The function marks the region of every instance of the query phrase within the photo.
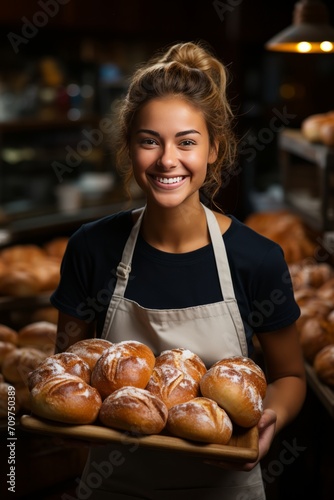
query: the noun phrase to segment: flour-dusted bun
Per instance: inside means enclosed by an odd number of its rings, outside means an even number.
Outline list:
[[[8,354],[5,358],[2,365],[2,372],[5,380],[14,384],[17,383],[22,383],[27,384],[29,373],[38,367],[45,359],[47,357],[45,353],[37,349],[27,347],[25,348],[18,348]]]
[[[56,345],[57,329],[57,324],[46,321],[37,321],[29,324],[21,328],[18,332],[18,346],[23,347],[33,347],[48,352],[50,351],[50,347],[53,351]]]
[[[233,423],[243,427],[251,427],[257,424],[263,412],[263,400],[266,390],[266,380],[263,372],[260,367],[250,359],[242,356],[235,356],[228,358],[222,359],[210,368],[202,378],[200,383],[200,387],[202,395],[215,401],[227,412]]]
[[[28,375],[28,386],[30,390],[38,383],[59,374],[66,373],[77,376],[89,385],[91,376],[91,371],[87,363],[74,353],[63,352],[48,357],[33,371]]]
[[[163,430],[166,424],[168,415],[168,409],[162,401],[147,390],[132,386],[124,386],[111,394],[103,401],[99,415],[99,419],[103,425],[113,428],[141,434],[158,434]]]
[[[314,359],[313,366],[316,373],[320,380],[324,383],[334,388],[334,342],[329,344],[321,349],[316,355]]]
[[[88,364],[92,371],[97,361],[106,350],[110,348],[113,344],[109,341],[105,339],[93,338],[91,339],[87,339],[81,340],[73,344],[66,349],[66,351],[76,354]]]
[[[169,410],[167,425],[169,432],[175,436],[190,440],[224,445],[228,443],[232,435],[233,429],[233,425],[231,420],[225,411],[214,400],[203,397],[197,397],[187,402],[176,405]]]
[[[17,337],[17,331],[8,326],[4,324],[0,324],[0,341],[7,342],[9,342],[16,345],[18,340]]]
[[[97,390],[86,383],[79,377],[67,373],[63,373],[46,379],[33,387],[30,393],[30,401],[31,411],[37,416],[59,422],[70,424],[93,424],[97,418],[102,402],[100,395]]]
[[[110,348],[101,355],[92,371],[91,382],[92,386],[98,389],[103,399],[116,390],[124,386],[134,386],[140,388],[145,388],[152,373],[155,363],[155,358],[154,354],[150,348],[141,342],[128,340],[113,344]]]
[[[299,333],[299,339],[305,359],[312,364],[317,353],[324,347],[329,344],[334,343],[334,324],[326,319],[314,317],[308,319],[302,326]]]
[[[187,349],[178,348],[163,351],[156,359],[156,363],[146,389],[161,399],[166,405],[168,409],[177,404],[183,403],[200,395],[199,383],[206,370],[204,362],[200,359],[198,355]]]

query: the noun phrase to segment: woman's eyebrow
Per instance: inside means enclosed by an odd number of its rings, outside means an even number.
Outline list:
[[[178,137],[190,134],[199,134],[200,136],[200,132],[194,129],[189,129],[191,130],[181,131],[175,134],[175,137]],[[160,137],[160,135],[158,132],[148,129],[139,129],[137,132],[137,134],[141,133],[145,133],[158,137]]]

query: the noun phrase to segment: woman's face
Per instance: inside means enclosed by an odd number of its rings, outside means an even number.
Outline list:
[[[135,179],[146,195],[148,203],[152,201],[161,206],[168,207],[177,206],[193,196],[199,197],[199,189],[205,180],[208,164],[216,160],[216,152],[210,149],[208,132],[203,115],[200,111],[180,98],[169,97],[154,99],[145,104],[136,115],[130,136],[130,154]]]

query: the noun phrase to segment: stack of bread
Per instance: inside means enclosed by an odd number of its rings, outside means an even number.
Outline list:
[[[300,307],[301,313],[300,317],[297,321],[297,325],[300,341],[304,356],[307,362],[312,365],[317,376],[325,384],[334,388],[334,270],[332,266],[325,262],[321,263],[311,259],[308,259],[289,266],[291,276],[294,290],[295,299]]]
[[[260,234],[274,241],[280,245],[284,252],[285,258],[288,264],[297,263],[309,257],[313,257],[316,247],[315,243],[309,235],[309,231],[299,216],[291,213],[287,210],[256,212],[249,215],[245,220],[245,224]]]
[[[70,424],[97,424],[124,431],[142,434],[155,434],[164,433],[199,442],[227,444],[231,438],[234,426],[249,428],[256,425],[262,415],[266,383],[263,371],[250,359],[240,356],[223,359],[207,370],[201,358],[187,349],[178,348],[167,350],[156,356],[148,346],[138,341],[126,341],[115,343],[99,339],[90,339],[73,344],[65,353],[50,356],[29,375],[30,403],[33,414],[39,417]],[[74,372],[74,358],[82,359]]]
[[[43,247],[33,244],[29,244],[15,245],[4,248],[0,251],[0,296],[24,297],[37,295],[46,292],[52,291],[57,287],[60,276],[60,265],[67,243],[68,239],[59,237],[47,243]]]
[[[14,386],[16,395],[16,403],[15,410],[17,414],[21,412],[30,410],[30,395],[28,385],[28,377],[31,371],[35,369],[49,356],[54,352],[55,348],[57,326],[53,323],[42,321],[29,324],[18,330],[16,330],[4,324],[0,324],[0,389],[1,407],[0,418],[7,416],[7,395],[9,386]]]
[[[320,113],[311,115],[304,119],[301,125],[301,131],[304,137],[309,141],[313,143],[321,143],[326,145],[332,147],[334,146],[334,109],[325,113]]]

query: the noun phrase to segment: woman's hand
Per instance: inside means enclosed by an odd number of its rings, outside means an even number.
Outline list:
[[[205,461],[206,464],[215,466],[230,470],[250,471],[257,465],[268,452],[275,435],[276,422],[277,418],[276,414],[273,410],[269,409],[265,409],[258,423],[259,439],[259,452],[257,460],[253,462],[243,462],[245,463],[233,462],[219,461],[215,460]]]

